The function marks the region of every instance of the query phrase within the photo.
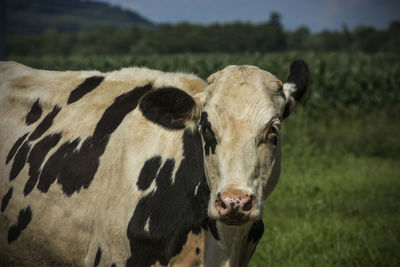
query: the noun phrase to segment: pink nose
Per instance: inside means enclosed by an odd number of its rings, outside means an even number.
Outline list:
[[[221,219],[225,220],[234,221],[247,220],[254,209],[254,199],[253,195],[250,195],[237,190],[233,190],[221,194],[219,193],[215,202],[215,207],[221,217]]]

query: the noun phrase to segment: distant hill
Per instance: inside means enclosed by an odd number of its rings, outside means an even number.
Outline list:
[[[123,9],[119,7],[110,5],[104,2],[76,0],[6,0],[6,32],[9,34],[39,34],[48,29],[52,29],[61,32],[75,32],[83,30],[92,30],[107,25],[117,28],[126,28],[133,25],[146,26],[153,26],[152,22],[133,11]]]

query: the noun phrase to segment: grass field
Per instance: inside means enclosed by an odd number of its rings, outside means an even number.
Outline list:
[[[399,125],[391,125],[396,119],[399,123],[400,115],[393,119],[386,116],[374,114],[370,117],[366,116],[353,123],[353,118],[341,118],[331,115],[327,120],[310,118],[300,111],[284,123],[282,175],[277,187],[265,204],[266,209],[264,217],[265,233],[251,261],[252,266],[400,266],[400,186],[399,143],[397,139],[400,133]],[[381,150],[388,146],[395,150]],[[376,129],[374,133],[370,133],[372,128]]]
[[[287,77],[290,61],[301,56],[310,64],[312,86],[306,96],[305,105],[283,123],[283,144],[282,175],[277,187],[265,204],[266,208],[264,217],[265,233],[252,259],[250,266],[400,266],[400,66],[399,55],[375,55],[335,53],[317,54],[284,53],[268,55],[255,54],[247,55],[214,54],[196,55],[130,56],[111,56],[86,58],[74,57],[13,57],[9,58],[34,67],[59,70],[74,69],[96,69],[107,71],[131,65],[141,65],[167,71],[184,71],[193,72],[205,78],[213,72],[229,64],[254,64],[269,70],[282,79]]]

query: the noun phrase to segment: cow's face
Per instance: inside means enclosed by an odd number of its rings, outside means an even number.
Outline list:
[[[201,134],[201,139],[195,144],[203,146],[203,153],[205,172],[211,193],[208,208],[208,217],[233,225],[238,225],[262,218],[263,202],[267,195],[273,187],[280,172],[280,129],[281,121],[289,115],[296,102],[300,100],[305,91],[308,81],[308,72],[307,65],[302,61],[295,61],[291,66],[289,78],[285,84],[270,73],[253,66],[230,66],[210,76],[205,90],[193,96],[177,88],[165,88],[153,91],[145,95],[141,101],[140,108],[143,114],[147,119],[171,130],[189,129],[190,132],[198,129]],[[201,149],[193,149],[192,153],[196,153]],[[202,155],[198,155],[200,162]]]
[[[269,185],[267,186],[269,179],[276,179],[280,170],[280,129],[281,121],[289,114],[294,102],[301,97],[307,84],[308,76],[307,66],[301,61],[293,63],[288,82],[284,84],[273,75],[254,66],[230,66],[210,76],[208,80],[209,84],[205,92],[207,94],[205,104],[201,114],[200,127],[204,147],[205,169],[211,192],[208,213],[210,217],[231,225],[243,224],[261,218],[263,210],[263,202],[267,195]]]

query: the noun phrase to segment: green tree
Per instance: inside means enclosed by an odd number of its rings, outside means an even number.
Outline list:
[[[288,33],[288,49],[291,50],[306,50],[310,48],[310,38],[311,34],[309,29],[305,26],[301,26],[294,31],[295,32]]]

